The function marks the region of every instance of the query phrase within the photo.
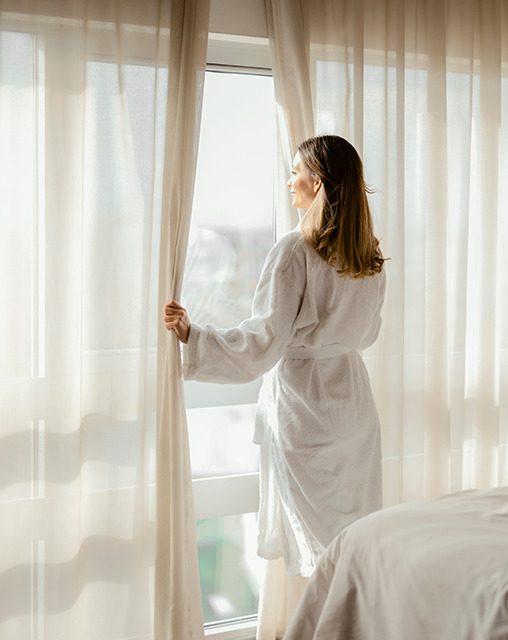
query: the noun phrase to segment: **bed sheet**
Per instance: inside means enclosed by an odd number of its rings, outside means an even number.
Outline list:
[[[310,581],[283,640],[508,640],[508,486],[494,489],[466,491],[423,502],[405,504],[379,511],[362,518],[343,530],[327,549]]]

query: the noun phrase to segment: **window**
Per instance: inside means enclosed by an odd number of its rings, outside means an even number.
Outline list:
[[[2,206],[0,244],[1,266],[0,307],[10,312],[0,314],[0,353],[11,355],[0,359],[0,378],[13,380],[43,375],[44,353],[40,336],[44,330],[43,320],[44,284],[40,273],[44,270],[42,244],[44,229],[44,205],[42,190],[44,179],[40,161],[44,146],[44,104],[37,86],[37,75],[43,73],[43,49],[39,38],[35,34],[4,31],[0,33],[0,74],[2,78],[2,118],[0,122],[0,173],[2,177],[0,184],[0,195]],[[17,336],[15,351],[11,347],[13,334]],[[21,286],[31,281],[31,287]]]
[[[273,197],[273,162],[275,155],[275,106],[272,77],[235,69],[235,72],[208,71],[206,75],[196,184],[183,299],[194,322],[222,327],[235,326],[250,315],[251,300],[265,258],[274,240]],[[201,581],[205,622],[209,626],[225,620],[235,620],[256,614],[259,588],[259,560],[256,555],[256,515],[258,499],[257,448],[252,442],[255,406],[259,386],[258,382],[240,385],[218,385],[188,382],[185,387],[195,495]]]

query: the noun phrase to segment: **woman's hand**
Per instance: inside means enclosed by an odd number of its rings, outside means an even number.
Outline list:
[[[164,322],[167,329],[173,331],[181,342],[187,344],[191,325],[187,310],[179,304],[176,300],[172,300],[165,304],[164,315]]]

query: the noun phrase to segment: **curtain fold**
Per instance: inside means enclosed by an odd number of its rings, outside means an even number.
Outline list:
[[[469,488],[493,486],[508,483],[506,379],[508,286],[501,255],[507,239],[508,60],[506,42],[508,23],[506,4],[495,0],[484,2],[400,0],[299,0],[291,20],[280,20],[295,5],[284,0],[266,0],[267,20],[273,53],[276,94],[283,120],[278,132],[292,153],[302,139],[310,134],[334,133],[350,139],[363,157],[367,182],[374,192],[370,197],[376,228],[387,261],[388,287],[380,339],[365,355],[380,415],[383,435],[384,502],[386,506]],[[281,576],[266,583],[264,597],[272,612],[261,612],[259,639],[275,638],[277,623],[274,602],[281,591]],[[278,216],[287,220],[285,196],[279,197]]]
[[[310,38],[307,30],[308,26],[304,14],[305,5],[299,0],[294,2],[286,1],[276,2],[265,0],[265,6],[267,21],[267,26],[271,41],[274,78],[286,78],[284,86],[279,82],[275,81],[275,96],[279,106],[283,111],[289,137],[293,146],[304,139],[313,135],[314,128],[313,107],[309,51],[310,47]],[[293,73],[296,68],[299,73]]]
[[[159,323],[159,350],[157,418],[157,511],[155,579],[155,640],[168,640],[175,638],[202,638],[204,633],[202,613],[188,438],[181,372],[180,350],[178,340]],[[170,61],[161,235],[159,298],[160,317],[162,318],[164,303],[173,298],[180,299],[189,231],[197,153],[208,34],[209,0],[173,0],[171,7]]]
[[[276,209],[275,226],[276,236],[280,237],[296,227],[301,213],[292,209],[287,183],[295,151],[301,141],[314,135],[314,113],[311,70],[309,26],[303,13],[310,8],[299,0],[283,0],[279,2],[265,0],[265,10],[272,54],[277,123],[277,155],[275,169],[275,189]],[[294,596],[295,590],[299,593],[300,589],[295,587],[295,580],[289,581],[286,575],[284,561],[279,559],[264,561],[264,574],[261,585],[258,612],[257,640],[270,640],[282,634],[298,598]]]
[[[276,218],[276,232],[279,237],[294,228],[298,221],[298,215],[292,208],[286,185],[295,150],[300,142],[314,134],[314,125],[309,50],[310,40],[306,31],[306,24],[304,18],[304,6],[301,0],[280,2],[265,1],[265,7],[268,32],[270,36],[275,84],[275,97],[277,105],[278,149],[276,171],[276,199],[279,205]],[[285,83],[277,82],[277,78],[286,78]],[[294,69],[298,69],[298,73],[293,73]]]

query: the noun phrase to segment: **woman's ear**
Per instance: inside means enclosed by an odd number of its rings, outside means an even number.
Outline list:
[[[317,193],[320,188],[322,184],[322,182],[320,178],[316,176],[313,181],[313,189],[314,193]]]

